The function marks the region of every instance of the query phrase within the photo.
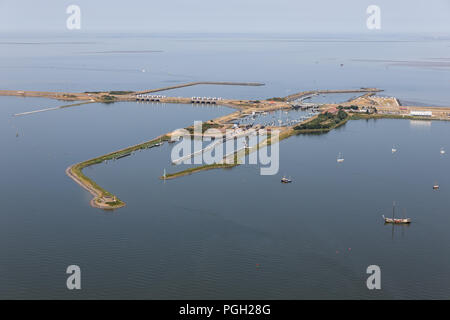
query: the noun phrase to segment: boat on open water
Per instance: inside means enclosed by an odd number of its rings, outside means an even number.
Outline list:
[[[394,201],[393,208],[393,213],[392,218],[384,217],[386,216],[382,215],[383,219],[384,219],[385,223],[398,224],[407,224],[411,223],[411,219],[409,218],[403,217],[405,218],[395,218],[395,203]]]

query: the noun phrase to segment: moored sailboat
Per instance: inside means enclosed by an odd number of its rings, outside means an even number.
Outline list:
[[[382,215],[383,219],[384,219],[385,223],[400,224],[407,224],[411,223],[411,219],[409,218],[403,217],[405,218],[395,218],[395,203],[394,201],[393,208],[393,213],[392,218],[384,217],[386,216]]]

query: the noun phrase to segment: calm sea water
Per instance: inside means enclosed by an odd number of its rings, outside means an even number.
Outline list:
[[[152,138],[162,133],[232,112],[229,108],[133,103],[95,104],[13,118],[14,113],[61,105],[58,101],[34,98],[0,97],[0,145],[3,151],[0,160],[2,205],[0,223],[0,298],[221,298],[264,299],[345,298],[349,299],[448,298],[450,293],[450,236],[448,232],[450,199],[449,156],[438,153],[442,146],[449,151],[450,123],[400,120],[352,121],[328,134],[295,136],[280,143],[280,174],[261,177],[258,166],[244,165],[228,170],[209,171],[165,182],[158,179],[164,168],[171,172],[179,169],[170,164],[170,145],[143,151],[117,161],[88,168],[85,173],[127,202],[126,208],[107,213],[89,206],[91,196],[67,177],[63,171],[70,164]],[[298,39],[264,39],[252,37],[114,36],[98,35],[74,39],[49,37],[2,37],[0,87],[10,89],[89,91],[101,89],[141,89],[199,80],[264,81],[265,87],[195,87],[176,90],[169,95],[207,95],[257,98],[281,95],[314,88],[383,87],[387,93],[415,101],[439,105],[448,102],[448,69],[411,66],[391,66],[387,63],[351,60],[356,59],[416,60],[448,56],[448,42],[419,41],[395,42],[302,41]],[[408,227],[384,225],[380,214],[390,215],[394,199],[400,216],[404,208],[414,222]],[[65,268],[73,263],[82,268],[82,291],[67,291]],[[382,273],[382,290],[374,292],[366,288],[366,267],[373,264],[380,265]],[[288,186],[278,182],[282,175],[291,176],[294,182]],[[159,52],[122,53],[124,50],[163,50]],[[337,165],[336,154],[344,153],[345,162]],[[434,193],[432,185],[438,181],[442,189]],[[395,143],[398,153],[390,153]]]
[[[204,86],[184,88],[172,91],[169,95],[190,96],[215,96],[258,99],[275,96],[284,96],[304,90],[319,89],[344,89],[366,87],[377,87],[385,90],[384,94],[396,96],[401,99],[429,104],[448,105],[449,95],[448,91],[450,62],[449,51],[450,41],[448,37],[437,40],[433,38],[405,36],[305,35],[248,35],[136,34],[88,34],[67,32],[58,34],[0,34],[0,88],[8,89],[86,91],[105,90],[133,90],[162,87],[190,81],[256,81],[266,83],[265,87],[230,87]]]

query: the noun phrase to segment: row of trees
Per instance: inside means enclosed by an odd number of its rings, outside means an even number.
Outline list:
[[[313,120],[295,127],[293,128],[296,130],[316,130],[325,129],[327,130],[332,128],[341,122],[347,119],[348,115],[345,111],[340,110],[336,113],[327,112],[323,114],[320,114],[317,118]]]

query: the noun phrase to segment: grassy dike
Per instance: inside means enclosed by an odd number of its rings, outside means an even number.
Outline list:
[[[197,172],[210,170],[215,169],[230,169],[238,165],[238,163],[227,164],[215,163],[217,164],[213,164],[201,166],[193,168],[191,168],[181,171],[173,173],[166,174],[166,177],[162,176],[159,178],[165,180],[174,179],[178,177],[189,175]]]
[[[161,141],[166,141],[170,139],[170,137],[166,135],[162,135],[152,140],[136,145],[132,146],[107,154],[72,165],[66,170],[66,174],[81,186],[90,192],[94,197],[91,202],[92,206],[103,209],[116,209],[125,206],[125,202],[124,202],[100,186],[94,181],[88,177],[83,173],[83,169],[90,166],[101,163],[107,160],[113,160],[129,154],[135,151],[150,148]]]
[[[437,118],[427,117],[423,117],[404,115],[381,114],[375,113],[377,114],[362,114],[354,113],[350,115],[350,120],[372,119],[395,119],[414,120],[435,121],[449,121],[450,119]]]
[[[89,101],[87,102],[83,102],[71,104],[59,106],[58,108],[61,109],[73,107],[77,106],[81,106],[82,105],[94,103],[95,102]]]

